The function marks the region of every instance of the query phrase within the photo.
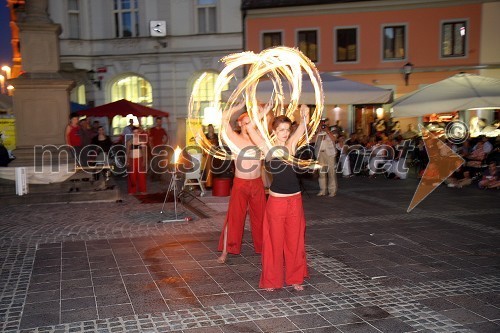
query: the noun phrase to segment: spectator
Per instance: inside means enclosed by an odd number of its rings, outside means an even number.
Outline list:
[[[467,170],[466,171],[462,165],[461,167],[454,172],[449,178],[445,179],[445,183],[446,183],[448,187],[452,187],[461,188],[465,186],[468,186],[472,184],[472,179],[470,173],[471,172]]]
[[[497,168],[496,163],[492,161],[488,164],[488,168],[484,171],[482,178],[479,182],[479,188],[483,189],[494,188],[500,188],[499,172],[498,172]]]
[[[478,139],[481,141],[479,142],[483,142],[483,150],[485,154],[489,154],[493,149],[493,146],[489,141],[488,137],[487,137],[483,135],[478,137]],[[477,143],[476,146],[474,146],[473,150],[475,150],[478,145]]]
[[[0,132],[0,167],[7,167],[9,163],[14,159],[12,158],[11,158],[7,149],[4,145],[3,142],[2,135]]]
[[[479,141],[475,146],[471,154],[470,154],[464,157],[468,160],[467,162],[467,166],[469,167],[476,168],[480,168],[484,159],[485,159],[486,155],[485,151],[484,150],[484,141]]]
[[[128,171],[128,194],[134,194],[138,191],[140,195],[146,193],[146,175],[147,171],[146,166],[146,158],[147,138],[145,134],[141,134],[141,129],[137,127],[133,127],[132,131],[132,135],[126,146]]]
[[[336,159],[337,151],[335,146],[336,140],[336,136],[329,130],[328,119],[324,119],[318,132],[313,139],[315,142],[315,153],[319,162],[322,167],[319,172],[319,180],[320,192],[316,195],[323,196],[327,194],[331,197],[335,197],[337,190]]]
[[[161,174],[164,173],[168,163],[165,161],[168,157],[165,149],[169,139],[168,134],[162,126],[162,118],[157,116],[155,126],[149,129],[148,133],[149,139],[149,146],[152,156],[151,173],[152,171],[151,178],[153,180],[161,180]]]
[[[132,134],[134,127],[133,122],[133,118],[129,119],[129,125],[126,126],[123,130],[118,141],[125,144],[132,138]]]
[[[92,140],[92,144],[97,146],[100,147],[98,154],[97,160],[103,160],[100,156],[102,153],[105,157],[106,156],[110,149],[112,144],[110,137],[106,135],[105,130],[103,126],[99,126],[97,130],[97,134]]]
[[[344,136],[340,136],[337,141],[336,146],[336,147],[340,152],[339,164],[341,165],[342,169],[342,173],[344,178],[348,178],[352,177],[351,169],[350,160],[348,152],[348,145],[344,143],[345,138]]]
[[[65,140],[66,144],[72,148],[72,153],[73,153],[77,163],[81,165],[80,157],[83,145],[82,135],[81,130],[79,123],[79,116],[75,113],[71,113],[69,123],[66,127],[65,134]]]

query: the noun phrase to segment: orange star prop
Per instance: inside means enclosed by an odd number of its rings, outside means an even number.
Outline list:
[[[465,162],[463,158],[457,154],[449,147],[433,134],[427,130],[420,124],[419,127],[422,132],[422,136],[429,158],[429,162],[423,174],[420,182],[409,206],[407,212],[412,210],[423,200],[430,194],[447,178]]]

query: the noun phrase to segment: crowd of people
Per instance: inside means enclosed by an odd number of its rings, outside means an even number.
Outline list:
[[[387,127],[380,122],[376,125],[374,134],[369,136],[353,133],[348,136],[337,126],[329,126],[328,119],[323,119],[320,127],[313,140],[315,156],[322,166],[319,176],[319,183],[320,189],[318,196],[326,195],[335,196],[337,188],[336,182],[337,172],[345,178],[361,175],[373,178],[380,174],[392,179],[406,179],[410,171],[414,171],[418,179],[425,175],[429,160],[430,150],[419,132],[410,124],[407,131],[401,133],[397,120],[391,129],[387,132]],[[455,143],[442,134],[439,138],[441,144],[464,159],[465,163],[449,177],[443,177],[447,186],[459,188],[473,184],[477,179],[479,188],[498,188],[499,184],[494,181],[485,182],[485,174],[491,179],[498,180],[498,174],[489,175],[498,165],[500,161],[500,137],[491,137],[481,136],[474,138],[468,138],[462,142]],[[432,172],[428,170],[427,175]]]
[[[108,136],[103,126],[96,119],[90,126],[88,117],[82,119],[76,114],[71,114],[70,119],[65,131],[66,144],[71,147],[78,165],[83,168],[91,168],[97,165],[109,165],[112,147],[116,146],[120,148],[113,153],[123,153],[126,168],[129,194],[145,194],[147,190],[146,183],[146,178],[149,170],[153,181],[161,174],[160,167],[165,164],[160,162],[158,157],[165,156],[164,152],[169,140],[168,134],[162,125],[164,120],[160,117],[155,118],[155,125],[148,129],[144,129],[139,125],[134,125],[133,119],[129,119],[129,124],[124,128],[120,136],[115,141]],[[156,158],[157,164],[150,163],[154,168],[148,169],[148,161]]]

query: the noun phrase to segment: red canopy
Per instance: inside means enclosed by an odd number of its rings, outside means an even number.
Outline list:
[[[83,110],[77,112],[77,114],[81,116],[98,117],[106,117],[111,118],[118,115],[125,117],[129,114],[131,114],[137,117],[145,117],[149,116],[160,117],[168,117],[169,113],[148,107],[129,101],[125,99],[121,99],[121,100],[114,102],[91,108]]]

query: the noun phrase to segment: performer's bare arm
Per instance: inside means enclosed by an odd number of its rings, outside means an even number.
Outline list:
[[[309,122],[310,116],[309,107],[306,105],[302,104],[300,108],[300,112],[301,120],[299,123],[299,125],[295,131],[290,137],[288,140],[288,145],[287,143],[288,148],[293,149],[297,146],[299,140],[304,133],[305,133],[306,127]]]
[[[230,123],[230,119],[233,114],[234,113],[242,109],[245,105],[245,100],[244,100],[239,103],[235,105],[224,113],[222,120],[226,125],[225,130],[226,134],[231,141],[241,148],[240,146],[240,142],[238,141],[241,141],[238,134],[232,128]]]

